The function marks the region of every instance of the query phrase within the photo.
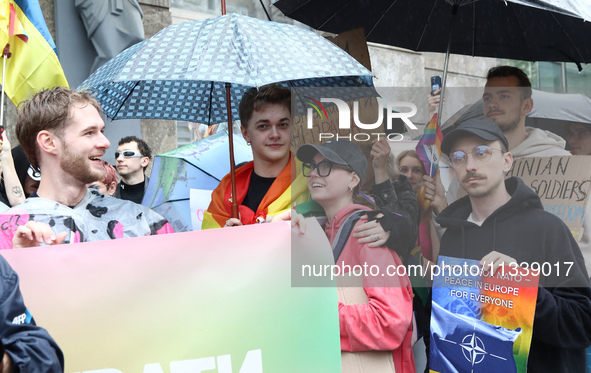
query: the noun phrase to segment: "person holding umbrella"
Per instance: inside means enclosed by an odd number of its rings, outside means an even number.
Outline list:
[[[72,243],[160,234],[173,232],[171,226],[163,217],[144,206],[101,194],[95,190],[87,189],[87,184],[104,178],[105,174],[102,157],[110,143],[103,133],[105,125],[100,115],[101,105],[88,93],[59,86],[40,91],[22,103],[19,108],[16,126],[16,135],[32,165],[39,168],[43,176],[37,192],[24,202],[0,215],[2,226],[0,230],[0,249],[38,246],[43,242],[47,244]]]
[[[252,149],[254,160],[237,169],[235,174],[237,199],[239,210],[239,218],[231,218],[231,174],[226,175],[212,194],[212,200],[204,216],[202,229],[207,229],[261,223],[272,220],[270,219],[292,208],[292,194],[296,203],[305,188],[302,182],[293,184],[296,174],[296,163],[292,159],[290,152],[291,132],[291,90],[279,85],[273,84],[248,90],[240,102],[239,113],[243,137]]]
[[[310,197],[304,178],[299,176],[301,167],[292,157],[290,152],[291,134],[291,93],[289,89],[277,84],[273,84],[248,90],[240,103],[239,110],[242,134],[253,150],[253,161],[246,164],[236,170],[236,188],[239,218],[231,218],[231,174],[226,175],[212,194],[212,200],[204,216],[202,229],[229,227],[289,219],[292,207],[309,201]],[[363,243],[368,243],[374,248],[385,244],[394,249],[406,249],[406,245],[400,245],[401,242],[413,242],[416,238],[415,220],[416,214],[405,214],[401,216],[386,211],[384,219],[380,217],[356,229],[355,236]],[[394,229],[402,219],[410,228]],[[407,233],[405,237],[390,234],[393,231]],[[401,206],[400,211],[407,212],[406,206]]]

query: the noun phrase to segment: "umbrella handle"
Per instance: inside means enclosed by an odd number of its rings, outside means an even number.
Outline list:
[[[228,124],[229,148],[230,165],[231,185],[232,200],[231,209],[231,217],[234,218],[239,219],[239,210],[238,205],[236,201],[236,191],[235,168],[234,156],[233,137],[233,131],[232,118],[231,103],[230,84],[226,83],[225,87],[226,89],[227,111]]]

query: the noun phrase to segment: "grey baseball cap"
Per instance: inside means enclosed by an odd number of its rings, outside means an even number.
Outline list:
[[[299,147],[296,154],[297,158],[303,162],[311,162],[316,154],[317,153],[322,154],[325,158],[334,163],[348,166],[361,178],[361,184],[365,180],[367,169],[367,160],[362,150],[355,144],[346,140],[330,140],[321,145],[305,144]]]
[[[504,144],[507,149],[509,149],[508,141],[499,127],[492,121],[480,119],[470,119],[460,124],[457,128],[456,128],[448,133],[444,138],[441,144],[441,149],[444,154],[449,155],[451,148],[457,139],[467,136],[476,136],[481,138],[486,141],[499,141]]]

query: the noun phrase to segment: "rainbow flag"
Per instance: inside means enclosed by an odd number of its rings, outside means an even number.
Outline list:
[[[416,147],[416,151],[430,177],[434,177],[438,166],[441,155],[441,143],[443,139],[443,135],[437,122],[437,113],[435,113],[425,129],[424,133]]]
[[[55,44],[47,28],[38,0],[0,0],[0,49],[9,43],[11,56],[6,62],[5,81],[4,91],[16,106],[33,93],[43,88],[48,88],[59,85],[68,86],[63,70],[57,56]]]

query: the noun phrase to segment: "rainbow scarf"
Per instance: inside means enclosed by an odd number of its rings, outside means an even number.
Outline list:
[[[294,202],[307,201],[309,197],[306,181],[301,172],[301,163],[290,156],[290,161],[275,180],[263,198],[255,212],[242,204],[248,190],[252,173],[254,169],[254,162],[249,162],[235,171],[237,201],[241,222],[245,225],[265,222],[270,217],[283,213],[292,207],[292,195]],[[212,193],[212,200],[204,216],[202,229],[222,228],[231,216],[231,179],[229,174],[223,178],[218,186]]]

